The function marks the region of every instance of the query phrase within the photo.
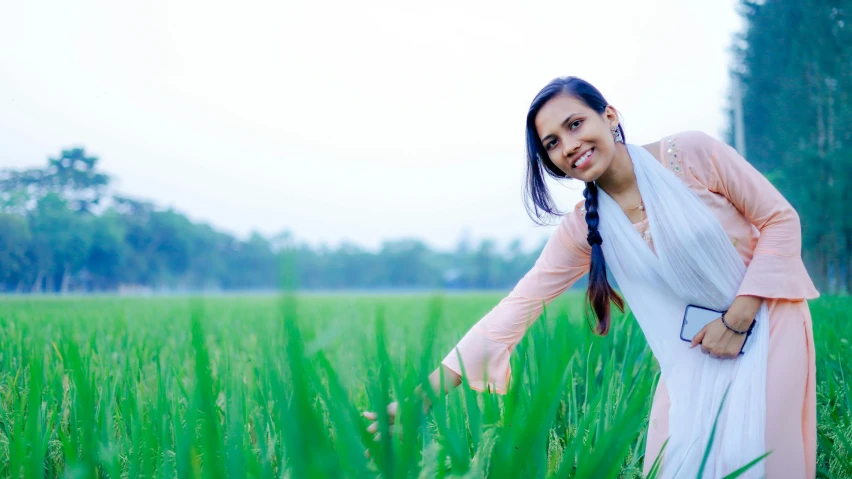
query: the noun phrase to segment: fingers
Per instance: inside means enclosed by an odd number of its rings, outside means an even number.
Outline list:
[[[716,322],[709,323],[694,336],[690,344],[690,349],[700,346],[702,353],[718,359],[729,359],[738,357],[739,350],[733,351],[732,345],[725,339],[723,330],[721,337],[717,326],[717,322],[721,324],[721,319]]]
[[[706,327],[701,330],[693,337],[690,348],[693,348],[702,343],[704,337],[706,333]]]
[[[387,411],[389,418],[389,422],[393,425],[396,416],[398,407],[397,403],[392,403],[387,406]],[[369,411],[366,411],[361,414],[369,420],[374,421],[378,419],[377,413]]]
[[[736,358],[736,355],[733,355],[729,353],[716,353],[710,352],[710,356],[717,359],[731,359]]]
[[[403,431],[397,427],[391,426],[389,429],[389,437],[396,437],[400,440],[404,439],[403,438]],[[374,434],[374,441],[377,442],[381,441],[381,432]]]
[[[371,456],[369,449],[365,449],[364,452],[366,458],[370,460]],[[379,442],[380,440],[380,434],[375,434],[374,439],[375,442]]]
[[[708,347],[701,343],[701,352],[710,356],[717,359],[732,359],[738,357],[738,352],[734,353],[729,351],[725,348],[721,348],[717,346],[712,345]]]
[[[377,412],[367,411],[363,411],[362,416],[371,421],[372,421],[366,429],[367,432],[374,435],[374,442],[381,442],[381,433],[378,432],[379,427],[378,416]],[[390,436],[394,436],[394,426],[395,418],[398,412],[398,402],[393,402],[387,406],[387,411],[389,423],[388,431]],[[365,450],[365,455],[369,460],[370,456],[369,450]],[[402,431],[400,429],[397,434],[401,440]]]
[[[378,417],[377,413],[369,411],[364,411],[366,412],[362,412],[362,416],[373,422],[366,428],[367,432],[371,434],[375,434],[375,440],[378,441],[380,440],[380,434],[376,434],[379,428]],[[396,409],[395,405],[388,406],[389,412],[389,422],[391,431],[393,430],[393,426],[394,422]],[[391,412],[391,406],[393,406],[393,412]]]
[[[382,433],[378,432],[378,423],[375,422],[366,428],[368,433],[374,434],[375,441],[379,441]],[[391,436],[394,434],[395,426],[390,426],[389,429]]]
[[[706,335],[702,340],[701,349],[703,353],[717,359],[734,359],[738,358],[743,345],[744,339],[741,338],[719,337],[708,338]]]
[[[732,359],[737,357],[737,355],[726,352],[718,352],[711,350],[705,350],[704,353],[716,359]]]

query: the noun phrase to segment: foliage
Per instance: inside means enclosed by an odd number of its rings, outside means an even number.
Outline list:
[[[803,220],[803,256],[818,286],[827,291],[852,291],[852,217],[847,210],[852,203],[852,79],[852,0],[742,0],[741,11],[747,28],[737,42],[737,62],[734,71],[744,85],[742,105],[747,159],[768,176],[795,208]]]
[[[476,392],[462,385],[425,416],[410,394],[473,319],[483,315],[499,296],[474,294],[429,297],[421,295],[288,295],[280,297],[121,299],[13,299],[0,306],[0,477],[161,477],[442,477],[446,478],[503,477],[640,477],[650,402],[658,370],[633,318],[616,317],[613,335],[603,338],[592,335],[581,319],[582,297],[569,294],[556,300],[513,353],[513,384],[506,397]],[[852,361],[850,299],[826,298],[812,303],[818,356],[819,466],[821,477],[850,478],[852,410],[845,377]],[[358,415],[361,410],[381,411],[390,398],[402,399],[401,427],[377,442],[364,430],[369,422]]]
[[[0,292],[33,292],[273,290],[278,286],[278,263],[285,248],[297,257],[298,276],[296,283],[303,289],[339,289],[510,288],[531,267],[540,250],[523,251],[518,240],[510,244],[506,252],[498,251],[494,242],[484,239],[477,249],[463,241],[455,252],[435,252],[420,240],[406,239],[385,241],[378,251],[369,251],[347,242],[335,248],[297,244],[287,232],[268,238],[256,232],[244,240],[192,221],[178,211],[157,208],[153,203],[109,192],[110,176],[97,171],[97,158],[88,157],[83,149],[65,150],[59,159],[51,159],[44,169],[0,171]]]

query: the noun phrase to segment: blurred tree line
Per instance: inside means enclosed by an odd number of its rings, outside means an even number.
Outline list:
[[[810,272],[820,289],[826,292],[851,292],[852,288],[852,146],[852,28],[849,23],[852,0],[747,0],[740,4],[747,28],[736,44],[737,63],[733,73],[742,86],[742,108],[746,157],[773,182],[798,211],[803,225],[803,256]]]
[[[84,149],[70,149],[49,160],[45,168],[0,171],[0,292],[66,292],[123,291],[128,292],[222,290],[261,290],[278,288],[284,250],[295,258],[296,285],[305,289],[417,288],[510,288],[531,267],[544,243],[535,251],[524,251],[518,239],[502,252],[492,240],[484,240],[478,246],[463,240],[453,252],[434,251],[421,241],[405,239],[385,242],[376,253],[347,242],[336,248],[298,244],[287,232],[268,238],[254,232],[246,241],[216,230],[206,224],[194,223],[177,211],[158,208],[150,202],[109,193],[110,177],[98,170],[98,158],[87,155]]]

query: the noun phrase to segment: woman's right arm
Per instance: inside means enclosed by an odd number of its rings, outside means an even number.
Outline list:
[[[461,383],[461,363],[464,368],[472,388],[483,391],[488,388],[500,394],[505,394],[510,374],[510,354],[515,345],[519,342],[529,327],[541,314],[543,303],[548,304],[589,271],[591,249],[586,240],[588,230],[585,221],[585,212],[582,201],[570,213],[566,214],[549,239],[533,267],[517,284],[511,293],[475,324],[444,359],[439,367],[429,375],[429,381],[433,391],[447,393]],[[396,414],[398,405],[395,401],[387,407],[392,421]],[[374,412],[365,412],[364,416],[375,422],[377,416]],[[375,433],[379,424],[374,422],[368,427],[368,431]],[[430,406],[427,395],[423,395],[426,408]],[[415,393],[423,394],[419,386]]]
[[[542,304],[548,304],[588,272],[590,264],[590,248],[586,240],[587,230],[584,211],[580,202],[574,210],[564,216],[557,228],[552,234],[532,269],[520,280],[510,294],[474,325],[442,361],[445,373],[452,373],[445,379],[444,392],[448,391],[460,383],[461,373],[460,359],[472,388],[479,390],[489,389],[500,394],[505,394],[510,374],[510,353],[542,311]],[[440,366],[429,378],[436,392],[440,390]]]

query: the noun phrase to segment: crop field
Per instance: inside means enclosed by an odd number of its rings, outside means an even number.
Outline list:
[[[466,330],[501,299],[499,293],[433,294],[308,294],[264,296],[137,298],[4,298],[0,304],[0,478],[90,478],[268,478],[400,478],[641,477],[645,431],[658,368],[633,317],[616,317],[611,335],[604,338],[593,336],[584,320],[582,295],[569,293],[554,301],[514,351],[512,388],[505,397],[459,387],[425,413],[411,392],[439,363]],[[852,404],[846,378],[852,368],[852,299],[827,297],[811,302],[817,351],[819,477],[852,478]],[[385,431],[377,441],[365,429],[369,422],[360,412],[385,410],[383,406],[399,398],[402,411],[392,432]],[[380,414],[380,431],[387,427],[386,415]]]

